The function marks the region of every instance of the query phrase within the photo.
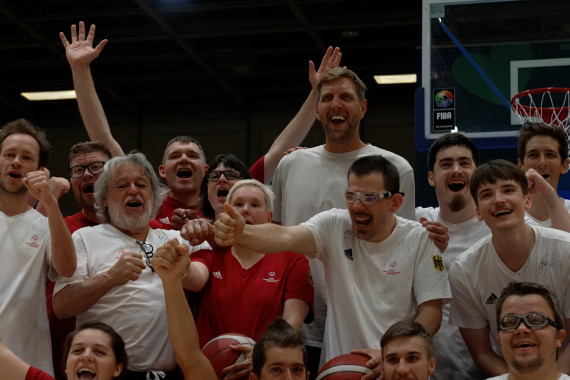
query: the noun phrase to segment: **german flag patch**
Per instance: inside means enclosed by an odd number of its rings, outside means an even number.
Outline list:
[[[434,267],[436,270],[441,272],[445,271],[445,268],[442,256],[440,255],[433,255],[432,258],[433,263]]]

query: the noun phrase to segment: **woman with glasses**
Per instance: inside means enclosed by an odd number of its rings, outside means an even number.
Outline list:
[[[65,348],[65,372],[68,380],[82,378],[84,374],[90,378],[96,378],[100,380],[111,380],[119,377],[126,371],[128,360],[123,339],[109,326],[99,322],[89,322],[81,326],[68,336]],[[3,379],[18,380],[55,380],[52,376],[26,363],[17,356],[0,340],[0,366]]]
[[[202,250],[193,253],[189,272],[184,280],[184,287],[193,291],[203,291],[196,319],[196,323],[201,347],[212,338],[224,333],[240,333],[256,340],[264,333],[267,326],[275,317],[282,316],[293,328],[300,328],[304,322],[312,322],[313,287],[311,283],[308,260],[304,256],[290,252],[283,252],[273,255],[256,252],[238,244],[237,245],[216,250]],[[240,180],[233,184],[227,195],[227,202],[239,212],[249,224],[260,224],[272,222],[273,192],[258,180]],[[227,368],[229,372],[242,371],[240,375],[247,375],[251,369],[251,359],[247,361]],[[228,170],[225,166],[216,170]]]

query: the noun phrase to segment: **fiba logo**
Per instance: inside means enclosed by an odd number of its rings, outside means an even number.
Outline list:
[[[439,108],[449,108],[453,106],[454,96],[452,92],[448,90],[441,90],[437,92],[436,93],[434,97],[434,102],[438,109]]]

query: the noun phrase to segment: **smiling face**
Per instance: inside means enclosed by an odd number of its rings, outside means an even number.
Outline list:
[[[159,166],[159,175],[164,178],[170,190],[172,196],[176,197],[177,194],[184,195],[193,194],[198,196],[200,189],[200,185],[208,166],[203,161],[200,154],[200,148],[197,144],[193,143],[174,142],[167,148],[163,165]]]
[[[469,183],[475,167],[475,163],[473,159],[471,150],[466,147],[457,145],[446,148],[436,154],[436,158],[433,170],[428,172],[428,181],[431,186],[435,187],[436,194],[440,207],[446,207],[453,212],[457,212],[474,203],[469,188]]]
[[[393,213],[401,206],[403,199],[400,194],[395,194],[388,198],[380,199],[372,204],[365,204],[359,198],[354,202],[346,202],[348,210],[350,214],[354,233],[357,238],[367,241],[371,241],[378,242],[384,240],[392,231],[396,223],[396,219]],[[348,178],[348,191],[365,193],[386,191],[383,174],[379,172],[374,172],[361,176],[357,176],[352,172]]]
[[[94,199],[93,194],[94,190],[94,186],[93,186],[100,174],[96,174],[94,175],[86,168],[82,177],[80,178],[70,178],[70,182],[76,202],[84,209],[87,210],[94,211]],[[105,153],[99,152],[93,152],[77,156],[70,162],[70,167],[88,165],[94,162],[107,162],[110,158]]]
[[[543,135],[538,135],[530,138],[526,144],[524,158],[522,162],[519,160],[518,165],[525,172],[529,169],[534,169],[545,178],[548,183],[556,190],[560,178],[568,169],[569,161],[568,157],[561,158],[559,151],[559,143],[554,137]]]
[[[509,179],[507,180],[498,178],[495,183],[483,183],[477,190],[477,214],[479,220],[484,220],[487,225],[491,230],[498,229],[506,229],[524,225],[524,215],[525,211],[530,209],[531,201],[528,195],[525,196],[520,186],[515,180]]]
[[[258,380],[309,380],[309,375],[303,361],[303,351],[299,348],[271,346],[265,350],[265,361],[261,370],[261,375]],[[249,379],[257,379],[257,375],[251,374]]]
[[[226,198],[230,190],[236,182],[241,179],[229,180],[222,174],[219,179],[215,182],[208,182],[207,185],[208,200],[210,204],[216,215],[219,213],[224,212],[223,204],[226,202]],[[225,166],[222,162],[216,166],[215,171],[222,171],[230,169],[234,169],[233,168]]]
[[[428,380],[429,376],[435,371],[435,358],[429,357],[425,341],[422,337],[416,336],[405,336],[393,340],[386,345],[382,351],[382,371],[384,380],[398,380],[403,379],[424,380]]]
[[[234,209],[244,217],[246,224],[262,224],[271,222],[272,218],[272,212],[268,212],[267,209],[264,192],[258,187],[253,185],[247,185],[239,187],[232,195],[230,203],[234,208]]]
[[[153,191],[151,182],[143,168],[131,162],[125,162],[116,168],[115,174],[109,183],[109,191],[103,202],[108,208],[110,219],[110,224],[124,232],[134,232],[147,229],[149,220],[153,217]]]
[[[6,137],[2,144],[0,152],[0,190],[5,193],[16,195],[26,193],[27,190],[21,179],[32,171],[38,170],[39,156],[39,144],[32,136],[27,134],[15,133]]]
[[[525,323],[521,322],[517,329],[511,330],[500,330],[497,339],[500,345],[503,356],[509,367],[509,372],[520,374],[531,374],[542,368],[556,369],[556,351],[561,345],[565,335],[563,330],[557,331],[555,327],[548,325],[544,327],[531,329],[527,327]],[[501,318],[507,315],[523,315],[533,312],[538,312],[546,315],[554,321],[554,315],[547,302],[543,297],[537,294],[531,294],[522,296],[513,295],[505,299],[500,315]]]
[[[110,380],[118,376],[121,372],[123,365],[117,364],[111,343],[110,337],[103,331],[96,329],[86,329],[77,333],[72,342],[66,362],[66,367],[65,372],[69,380],[89,379],[96,380]]]
[[[358,98],[356,87],[353,81],[348,78],[339,78],[327,82],[322,85],[319,99],[316,106],[317,118],[322,124],[326,134],[326,140],[327,144],[344,144],[360,140],[358,130],[360,120],[364,117],[367,107],[367,103],[364,98],[361,102]]]

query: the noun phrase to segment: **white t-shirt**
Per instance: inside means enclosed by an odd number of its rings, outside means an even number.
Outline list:
[[[470,249],[459,257],[451,268],[449,274],[450,283],[453,294],[450,322],[459,327],[474,329],[480,329],[488,326],[496,352],[500,352],[496,340],[498,333],[497,329],[495,305],[503,289],[511,282],[533,282],[546,286],[557,296],[565,318],[570,318],[570,250],[570,234],[559,230],[537,226],[532,226],[535,236],[535,242],[527,261],[521,269],[516,272],[511,271],[499,257],[493,245],[491,235],[481,240]]]
[[[443,306],[443,315],[441,327],[433,338],[434,355],[437,362],[436,370],[431,377],[432,380],[467,379],[482,379],[485,375],[478,368],[474,362],[457,327],[449,324],[450,303]],[[450,223],[440,219],[439,208],[426,208],[416,207],[416,219],[423,217],[429,220],[440,222],[448,228],[449,240],[448,246],[442,255],[445,265],[448,270],[460,255],[470,248],[478,241],[491,233],[486,224],[475,217],[461,223]]]
[[[297,150],[283,157],[278,166],[274,175],[272,184],[275,195],[273,220],[287,226],[297,225],[307,220],[320,212],[335,208],[346,208],[344,193],[347,183],[347,173],[350,166],[356,159],[368,155],[381,154],[397,167],[400,175],[400,191],[405,193],[403,205],[396,214],[409,219],[414,219],[415,193],[413,169],[405,158],[388,151],[369,144],[362,148],[348,153],[332,153],[325,150],[323,145],[307,149]],[[326,294],[324,273],[322,265],[318,260],[309,260],[315,289],[315,317],[312,323],[304,326],[307,344],[311,346],[320,347],[322,342],[326,315]]]
[[[145,371],[150,369],[169,371],[175,367],[174,352],[168,336],[165,302],[162,283],[159,276],[147,266],[136,281],[130,281],[121,286],[115,287],[102,296],[87,312],[77,315],[77,324],[97,320],[110,325],[124,339],[129,361],[129,369],[135,371]],[[100,273],[109,270],[124,252],[137,252],[142,254],[145,262],[145,255],[134,238],[128,236],[109,224],[102,224],[97,226],[78,229],[72,236],[76,251],[78,264],[76,272],[71,278],[60,277],[55,286],[54,295],[67,285],[87,280]],[[171,230],[151,229],[145,241],[153,246],[154,252],[172,238],[178,238],[181,243],[188,243],[180,238],[179,231]]]
[[[397,217],[397,223],[392,233],[383,242],[369,242],[356,238],[353,234],[348,210],[333,209],[318,214],[302,225],[308,227],[314,237],[317,250],[317,258],[323,262],[325,270],[327,295],[329,300],[321,360],[321,364],[338,355],[347,353],[356,348],[379,348],[379,341],[383,334],[393,323],[403,320],[412,320],[417,317],[420,303],[436,299],[443,299],[444,303],[448,301],[451,295],[447,276],[439,251],[428,236],[427,232],[419,223]]]
[[[495,376],[495,377],[488,378],[485,380],[509,380],[508,374],[502,374],[504,375]],[[570,380],[570,376],[569,376],[565,374],[561,374],[558,380]]]
[[[46,372],[53,375],[51,344],[46,302],[45,287],[49,275],[50,280],[54,281],[57,276],[55,269],[51,268],[51,241],[48,220],[34,209],[9,217],[0,211],[0,287],[1,291],[0,304],[0,336],[3,342],[19,357],[29,364]]]
[[[537,225],[545,227],[551,227],[551,220],[550,218],[546,220],[542,221],[539,220],[535,218],[527,212],[525,212],[525,223],[529,224],[530,225]],[[570,200],[562,198],[563,200],[563,204],[565,209],[570,213]]]

